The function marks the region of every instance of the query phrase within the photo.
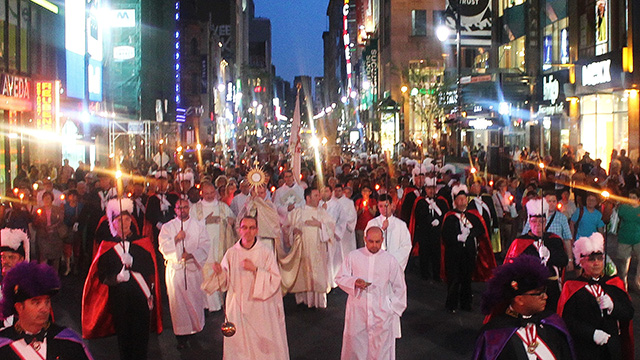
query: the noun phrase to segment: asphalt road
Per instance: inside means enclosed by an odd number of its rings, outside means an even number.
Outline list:
[[[441,283],[428,283],[417,276],[411,269],[411,263],[406,278],[408,289],[408,307],[402,318],[402,338],[397,341],[397,359],[470,359],[478,331],[482,324],[483,316],[479,313],[480,296],[485,284],[474,284],[474,308],[472,312],[461,312],[450,314],[444,310],[445,286]],[[296,305],[292,295],[285,296],[284,301],[288,339],[291,359],[303,360],[320,359],[339,359],[340,355],[346,298],[346,294],[339,289],[334,289],[328,296],[328,309],[309,309],[304,306]],[[164,317],[165,331],[159,335],[151,335],[149,347],[149,359],[222,359],[222,336],[219,325],[224,321],[222,312],[212,313],[207,318],[204,330],[193,338],[190,349],[176,350],[177,343],[172,331],[166,296],[164,300]],[[72,275],[63,279],[63,289],[54,299],[54,311],[57,322],[80,332],[80,311],[83,279]],[[117,343],[115,337],[88,341],[89,347],[96,360],[107,360],[118,359]],[[633,301],[636,309],[640,309],[640,294],[632,293]],[[636,331],[636,343],[640,345],[640,332]],[[636,358],[640,358],[640,346],[636,346]],[[640,319],[639,311],[635,312],[636,325]]]

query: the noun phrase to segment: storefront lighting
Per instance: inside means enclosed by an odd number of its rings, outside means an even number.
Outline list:
[[[44,0],[31,0],[31,2],[32,2],[55,14],[59,14],[59,7],[54,4],[48,1]]]
[[[419,90],[416,88],[412,88],[410,94],[412,96],[417,96],[419,94]]]
[[[441,25],[437,27],[436,31],[436,35],[439,41],[442,42],[446,41],[449,37],[451,32],[448,26],[444,25]]]
[[[85,123],[89,123],[90,121],[90,114],[86,111],[82,113],[81,118],[82,122]]]
[[[506,102],[500,102],[499,107],[499,111],[500,115],[508,115],[509,113],[510,108],[510,104]]]
[[[404,84],[401,88],[401,91],[403,94],[407,92],[408,91],[408,87],[405,85]]]

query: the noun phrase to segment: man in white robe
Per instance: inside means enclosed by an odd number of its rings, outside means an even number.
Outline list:
[[[239,229],[241,240],[228,250],[221,263],[213,264],[214,275],[208,277],[203,285],[203,289],[209,293],[217,291],[227,291],[226,310],[227,319],[236,326],[235,336],[224,338],[224,350],[223,359],[243,359],[247,360],[260,359],[289,359],[289,355],[282,296],[280,291],[281,279],[274,252],[255,237],[259,231],[256,219],[245,216],[241,221]]]
[[[352,251],[356,249],[356,241],[355,228],[357,220],[357,214],[353,200],[344,195],[343,186],[339,184],[334,189],[334,199],[336,199],[341,206],[340,217],[336,224],[336,237],[342,248],[342,252],[345,257]]]
[[[241,192],[239,194],[235,195],[230,205],[230,207],[233,212],[236,217],[244,206],[249,199],[250,197],[251,186],[247,179],[240,181],[239,187]]]
[[[380,227],[383,231],[383,238],[382,249],[386,251],[393,256],[398,262],[403,270],[406,268],[409,258],[412,246],[410,233],[405,222],[393,215],[394,210],[390,200],[390,195],[384,194],[379,196],[378,204],[378,208],[381,215],[369,221],[365,230],[374,227]]]
[[[395,339],[399,337],[393,319],[400,317],[406,308],[406,285],[402,269],[394,257],[387,252],[381,249],[383,241],[383,231],[379,228],[373,227],[366,230],[365,247],[351,252],[347,256],[336,280],[341,289],[348,294],[345,316],[345,323],[341,359],[345,360],[372,359],[395,359]]]
[[[332,191],[330,187],[327,186],[322,188],[321,193],[321,199],[319,203],[319,207],[327,211],[327,212],[332,218],[336,224],[335,237],[336,242],[329,243],[327,244],[328,248],[328,264],[329,278],[331,281],[332,288],[338,287],[334,280],[337,273],[342,264],[344,257],[341,245],[340,244],[340,239],[337,235],[338,231],[337,227],[337,223],[341,216],[342,207],[336,199],[332,197]]]
[[[326,308],[327,302],[326,295],[331,289],[331,281],[328,269],[328,243],[335,241],[334,239],[335,223],[329,214],[323,209],[318,207],[320,196],[317,189],[307,188],[304,193],[307,205],[303,208],[297,208],[290,213],[288,219],[290,226],[290,239],[293,239],[291,251],[284,257],[279,259],[281,270],[283,288],[285,292],[295,293],[297,304],[304,303],[311,307]]]
[[[204,312],[206,298],[201,286],[203,281],[202,268],[207,258],[210,245],[210,241],[204,223],[189,216],[189,201],[181,199],[176,202],[175,208],[177,217],[163,225],[159,235],[159,249],[164,257],[166,264],[165,278],[174,333],[178,340],[178,348],[188,347],[188,336],[199,332],[203,329],[205,322]]]
[[[301,208],[305,206],[304,190],[296,180],[290,170],[286,170],[283,175],[285,182],[281,187],[276,190],[273,201],[277,208],[280,218],[280,222],[283,227],[288,227],[288,217],[290,212],[297,208]]]
[[[220,262],[227,249],[234,245],[236,238],[234,229],[235,217],[232,211],[227,204],[217,199],[217,193],[213,184],[207,181],[201,184],[201,190],[202,200],[191,207],[190,213],[190,217],[204,223],[210,243],[207,259],[203,268],[206,276],[207,272],[211,272],[211,266],[213,263]],[[207,301],[205,307],[210,311],[217,311],[221,309],[222,303],[222,294],[217,292],[207,296]]]

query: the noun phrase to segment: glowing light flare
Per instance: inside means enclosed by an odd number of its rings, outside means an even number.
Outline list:
[[[471,175],[472,174],[475,174],[477,171],[478,170],[474,167],[473,166],[470,170]]]
[[[131,198],[133,194],[130,192],[127,194],[127,197]]]
[[[65,195],[63,194],[60,195],[60,200],[63,201],[65,200]]]
[[[196,146],[196,148],[199,152],[200,150],[201,152],[202,146],[199,142]]]
[[[117,170],[115,173],[115,178],[118,179],[122,178],[122,174],[121,170]]]
[[[602,190],[601,195],[607,199],[612,195],[607,191],[605,191],[607,190],[603,191]]]
[[[562,203],[558,203],[557,205],[557,209],[560,210],[562,210],[563,207]]]
[[[32,186],[33,190],[36,191],[38,190],[39,186],[39,184],[38,183],[34,183]]]
[[[271,192],[275,192],[276,191],[276,187],[274,186],[271,187]]]
[[[36,210],[38,211],[36,211],[38,215],[42,215],[42,209],[40,208],[38,209]]]
[[[160,145],[163,145],[164,143],[164,139],[160,139],[159,142]]]
[[[514,196],[512,195],[509,196],[509,200],[511,203],[514,199]]]
[[[24,199],[25,195],[24,193],[20,193],[19,196],[20,200],[22,201]]]
[[[13,189],[13,192],[16,196],[17,194],[18,196],[19,190],[17,187]]]
[[[538,165],[538,166],[540,169],[544,169],[545,168],[545,164],[542,162],[541,161]]]
[[[489,186],[492,187],[493,187],[494,183],[494,181],[492,180],[489,181]]]
[[[183,147],[182,146],[178,146],[176,150],[178,152],[182,152],[183,151]]]
[[[375,185],[375,189],[377,192],[380,188],[380,185],[378,184]]]
[[[363,201],[363,207],[367,207],[367,201],[365,201],[367,200]]]

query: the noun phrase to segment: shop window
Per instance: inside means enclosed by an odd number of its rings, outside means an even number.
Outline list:
[[[21,13],[19,25],[19,42],[20,72],[25,73],[30,73],[28,62],[29,57],[28,53],[29,49],[28,32],[29,32],[28,28],[30,23],[30,4],[26,1],[21,1],[20,6],[20,13]]]
[[[524,72],[525,66],[525,38],[524,36],[508,43],[504,45],[500,46],[499,55],[499,64],[500,68],[511,69],[518,69]]]
[[[499,0],[498,11],[499,12],[498,17],[503,16],[504,13],[504,9],[510,8],[524,3],[527,0]]]
[[[628,145],[629,141],[628,136],[629,132],[628,125],[628,108],[625,104],[627,95],[623,92],[617,92],[612,94],[596,94],[583,97],[580,102],[581,106],[580,141],[584,146],[585,150],[590,152],[592,158],[600,158],[603,163],[603,168],[608,169],[612,150],[628,149]]]
[[[17,0],[9,0],[8,5],[8,45],[7,47],[9,63],[9,70],[17,70],[17,58],[18,50],[17,52],[18,36],[18,13],[19,9]]]
[[[426,10],[412,10],[412,36],[427,36],[427,29]]]

